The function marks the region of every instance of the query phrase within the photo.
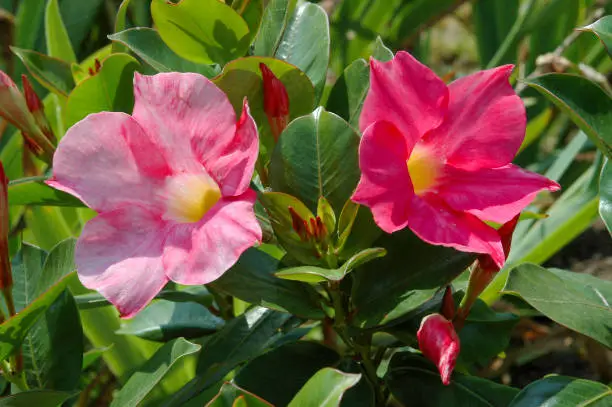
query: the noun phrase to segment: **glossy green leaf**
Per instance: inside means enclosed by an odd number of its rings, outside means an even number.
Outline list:
[[[45,34],[48,55],[70,63],[78,62],[71,43],[61,15],[58,0],[48,0],[45,15]]]
[[[75,86],[70,65],[66,62],[34,51],[12,47],[11,49],[21,60],[28,69],[31,75],[43,86],[50,91],[61,96],[66,97]]]
[[[66,392],[46,390],[33,390],[17,393],[6,397],[0,398],[0,407],[30,407],[34,406],[41,407],[59,407],[66,401],[76,395],[75,394]]]
[[[502,3],[488,0],[477,0],[473,6],[473,19],[477,44],[482,66],[487,66],[489,61],[493,58],[509,33],[514,23],[518,16],[519,6],[519,0],[507,0]],[[517,44],[514,44],[514,49],[497,62],[498,65],[515,62]]]
[[[164,342],[178,337],[191,338],[197,338],[215,332],[224,325],[224,321],[210,312],[207,308],[200,304],[192,302],[173,302],[165,300],[156,300],[133,318],[125,322],[117,333],[125,335],[134,335],[146,339]]]
[[[131,0],[122,0],[121,4],[120,4],[115,18],[114,33],[119,33],[125,30],[127,17],[128,8],[130,4]],[[121,44],[121,42],[114,42],[111,49],[113,53],[122,52],[128,52],[124,45]],[[108,36],[113,41],[112,34]]]
[[[368,262],[386,255],[386,250],[382,248],[370,248],[357,253],[349,259],[340,267],[336,269],[326,269],[321,267],[311,266],[300,266],[281,270],[275,274],[277,277],[289,280],[293,280],[314,283],[329,281],[341,281],[345,276],[358,267]]]
[[[601,18],[595,22],[579,29],[581,31],[586,31],[591,32],[597,36],[601,40],[602,44],[607,48],[608,53],[612,55],[612,16],[608,15]]]
[[[253,42],[259,30],[264,12],[264,0],[236,0],[231,3],[232,8],[245,20],[249,28],[250,43]]]
[[[218,70],[214,66],[197,63],[182,58],[172,51],[163,41],[156,30],[149,28],[140,27],[129,29],[109,35],[108,38],[127,47],[153,68],[159,72],[193,72],[200,73],[209,78],[218,74]]]
[[[259,56],[265,56],[272,57],[275,55],[282,37],[287,26],[288,22],[293,15],[298,0],[269,0],[265,8],[261,26],[253,45],[253,54]]]
[[[38,205],[57,206],[82,207],[86,206],[78,199],[71,195],[53,188],[47,185],[39,177],[25,178],[16,180],[9,182],[8,195],[9,205]]]
[[[578,273],[555,269],[546,269],[533,264],[523,264],[511,270],[502,293],[518,295],[532,306],[554,321],[571,329],[593,338],[608,347],[612,346],[612,282],[599,279],[588,274]]]
[[[358,162],[358,153],[359,137],[355,132],[342,118],[319,107],[311,114],[294,120],[282,134],[272,156],[269,177],[273,190],[293,195],[304,202],[311,211],[316,212],[319,196],[325,196],[334,210],[339,211],[352,194],[360,177]]]
[[[599,212],[610,233],[612,234],[612,165],[607,159],[601,171],[599,188],[600,192]]]
[[[309,222],[314,216],[312,212],[298,199],[290,195],[279,192],[264,192],[259,195],[259,200],[269,215],[270,223],[279,242],[286,251],[293,257],[302,263],[312,265],[321,265],[322,261],[319,257],[313,244],[309,241],[303,241],[298,234],[293,228],[293,221],[289,209],[290,206],[300,217],[304,221]]]
[[[234,382],[240,387],[261,397],[274,405],[281,406],[286,406],[297,393],[316,372],[325,367],[331,367],[338,363],[340,357],[337,352],[318,343],[299,341],[278,347],[252,360],[243,367],[234,378]],[[269,385],[274,382],[274,386]]]
[[[263,78],[258,64],[264,63],[285,86],[289,99],[289,116],[290,120],[311,112],[314,106],[314,89],[311,82],[305,73],[289,63],[274,58],[256,57],[248,57],[235,60],[227,64],[220,75],[214,79],[215,84],[221,88],[227,95],[235,110],[237,117],[242,113],[244,97],[248,100],[250,111],[258,126],[261,139],[262,150],[260,154],[264,156],[267,162],[274,146],[274,141],[263,106]]]
[[[102,61],[102,67],[96,75],[82,81],[70,94],[66,106],[66,124],[68,128],[85,117],[89,114],[104,111],[117,111],[131,113],[134,101],[133,92],[133,79],[134,73],[139,67],[138,62],[132,57],[126,54],[113,54]]]
[[[207,342],[205,351],[200,354],[196,371],[197,377],[170,398],[163,406],[183,406],[188,401],[216,383],[238,365],[260,354],[288,331],[292,330],[296,326],[296,322],[289,314],[281,313],[260,307],[254,307],[227,323],[223,329],[212,336]]]
[[[315,91],[315,100],[319,100],[326,80],[329,61],[330,47],[329,24],[327,14],[319,5],[308,2],[302,2],[297,7],[292,17],[288,22],[282,38],[274,54],[275,58],[281,59],[294,65],[306,73],[314,85]]]
[[[525,81],[528,85],[539,91],[571,118],[574,123],[589,136],[589,137],[608,158],[612,158],[612,98],[599,86],[584,77],[566,74],[548,74]]]
[[[311,287],[296,282],[283,280],[273,276],[279,265],[278,260],[255,248],[251,248],[244,253],[233,267],[210,285],[213,288],[239,298],[244,301],[274,309],[289,312],[304,318],[319,319],[324,318],[324,313],[315,301],[317,295]]]
[[[356,385],[360,380],[363,375],[357,374],[345,373],[335,369],[327,367],[320,370],[308,381],[291,401],[287,407],[338,407],[345,392]]]
[[[352,323],[361,328],[369,328],[385,324],[416,311],[434,297],[437,291],[465,270],[475,259],[474,255],[456,251],[445,247],[429,245],[418,238],[410,230],[406,229],[390,235],[384,234],[375,242],[375,246],[380,246],[387,250],[387,256],[368,263],[353,273],[353,287],[352,298],[355,309]]]
[[[133,374],[122,388],[115,396],[111,404],[112,407],[135,406],[139,405],[177,362],[186,356],[196,353],[201,349],[201,346],[187,341],[181,337],[163,345],[139,370]]]
[[[180,56],[194,62],[205,64],[217,63],[222,65],[238,57],[244,56],[248,48],[250,41],[249,27],[243,18],[230,7],[217,0],[183,0],[177,3],[169,3],[164,0],[153,0],[151,4],[151,14],[161,37],[168,46]]]
[[[442,384],[438,370],[432,363],[421,356],[408,352],[393,354],[385,379],[386,383],[392,394],[399,402],[409,405],[417,405],[422,407],[459,406],[484,407],[506,407],[518,392],[517,389],[501,385],[491,381],[476,377],[464,375],[456,372],[452,374],[451,383],[447,386]]]
[[[239,407],[243,405],[250,407],[273,407],[272,405],[260,397],[237,386],[232,383],[225,382],[219,391],[219,393],[204,407]]]
[[[372,58],[373,58],[379,61],[386,62],[392,60],[394,56],[394,52],[386,46],[380,36],[378,36],[375,41],[374,46],[372,50]]]
[[[538,407],[542,406],[561,407],[574,407],[578,406],[589,407],[606,407],[612,405],[612,388],[601,383],[582,379],[564,376],[551,375],[529,384],[520,392],[512,402],[509,407]]]

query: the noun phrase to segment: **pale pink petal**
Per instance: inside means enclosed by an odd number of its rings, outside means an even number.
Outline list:
[[[399,51],[391,61],[381,62],[370,59],[370,88],[364,103],[360,118],[360,128],[362,132],[373,123],[380,120],[384,120],[394,124],[397,129],[403,134],[415,137],[421,137],[427,132],[440,125],[446,113],[448,102],[448,89],[442,80],[433,72],[407,52]]]
[[[490,227],[474,216],[468,213],[454,211],[438,197],[432,194],[427,194],[422,197],[414,196],[408,219],[408,227],[419,237],[430,244],[452,247],[462,252],[483,253],[489,254],[500,267],[504,265],[505,259],[504,252],[500,238],[496,230]]]
[[[557,191],[561,187],[556,183],[539,174],[524,170],[511,164],[500,168],[469,171],[446,167],[438,188],[438,195],[456,211],[468,211],[481,219],[504,224],[515,216],[530,203],[539,192],[545,189],[552,191]]]
[[[246,97],[243,102],[243,110],[240,118],[236,126],[236,130],[233,138],[225,147],[225,151],[220,151],[218,157],[210,157],[206,149],[200,150],[202,147],[207,148],[207,146],[200,144],[194,147],[198,158],[202,162],[213,171],[211,176],[217,180],[222,180],[221,189],[223,196],[236,196],[244,193],[248,187],[254,171],[254,167],[258,156],[258,151],[259,145],[257,127],[255,121],[251,116]]]
[[[356,190],[351,199],[355,202],[370,207],[375,221],[380,228],[390,234],[406,226],[413,192],[406,162],[414,144],[414,138],[403,134],[391,123],[379,120],[366,129],[361,140],[359,150],[359,161],[362,174]]]
[[[524,104],[514,91],[508,80],[513,68],[511,64],[494,69],[480,71],[457,80],[449,85],[450,97],[447,115],[442,126],[427,135],[424,141],[437,149],[439,154],[446,158],[448,164],[468,170],[483,168],[496,168],[510,163],[516,154],[524,138],[526,123],[526,114]]]
[[[236,141],[236,118],[233,108],[225,94],[213,83],[202,75],[191,73],[179,73],[175,72],[146,76],[135,73],[134,84],[135,104],[133,114],[134,119],[139,122],[152,140],[163,150],[173,172],[199,172],[203,164],[207,173],[211,175],[220,186],[224,184],[223,176],[227,174],[227,170],[221,172],[218,166],[218,160]]]
[[[165,236],[164,231],[164,224],[157,215],[140,206],[130,205],[113,211],[102,214],[87,223],[77,243],[75,258],[79,278],[85,287],[98,291],[117,307],[122,317],[128,318],[134,315],[147,305],[164,286],[168,280],[164,272],[162,261],[162,253]]]
[[[208,283],[217,279],[234,264],[245,250],[261,240],[262,232],[253,210],[253,205],[256,199],[255,191],[248,189],[242,196],[228,198],[222,198],[204,217],[201,221],[195,224],[178,224],[173,227],[166,241],[163,257],[163,261],[167,275],[171,280],[181,284],[191,285]]]
[[[77,196],[92,208],[98,211],[109,211],[124,205],[133,204],[155,207],[156,190],[161,185],[165,164],[152,144],[147,141],[147,137],[137,122],[124,113],[110,112],[103,112],[90,115],[70,128],[57,148],[53,162],[53,178],[47,183],[56,188]],[[141,157],[137,160],[134,156],[134,151]],[[151,157],[145,161],[145,152]]]

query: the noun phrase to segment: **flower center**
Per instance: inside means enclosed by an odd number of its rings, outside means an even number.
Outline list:
[[[421,195],[435,185],[439,170],[439,164],[432,158],[428,149],[416,145],[406,163],[410,178],[416,195]]]
[[[163,195],[166,207],[166,212],[163,218],[182,223],[191,223],[199,221],[221,198],[221,193],[218,185],[212,178],[205,174],[182,174],[168,178],[166,182],[166,187]]]

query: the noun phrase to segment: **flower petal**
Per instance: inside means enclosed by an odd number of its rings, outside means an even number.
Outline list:
[[[351,199],[355,202],[370,207],[375,221],[380,228],[389,233],[399,230],[406,226],[413,192],[406,161],[415,142],[414,138],[405,136],[391,123],[384,121],[377,121],[366,129],[361,140],[359,150],[359,161],[362,174],[356,190]]]
[[[92,208],[100,212],[109,211],[127,204],[135,204],[150,207],[155,205],[155,190],[161,185],[163,172],[158,172],[157,166],[165,164],[163,160],[159,160],[153,145],[147,142],[147,137],[137,122],[124,113],[110,112],[104,112],[90,115],[70,128],[58,146],[53,161],[53,177],[47,184],[78,197]],[[136,160],[133,149],[140,155],[147,153],[151,155],[151,160]],[[161,177],[150,177],[157,175]]]
[[[450,97],[447,117],[442,125],[426,136],[425,142],[434,146],[442,156],[446,157],[447,163],[459,168],[470,170],[481,168],[495,168],[509,164],[516,154],[524,138],[526,123],[526,114],[524,104],[514,91],[508,80],[513,68],[512,64],[489,70],[480,71],[457,80],[449,85]]]
[[[218,278],[234,264],[245,250],[262,239],[262,231],[254,215],[253,206],[256,199],[256,193],[249,189],[241,196],[229,198],[224,198],[211,209],[198,224],[180,224],[173,227],[168,238],[164,249],[163,260],[167,275],[171,280],[181,284],[191,285],[208,283]]]
[[[432,194],[427,194],[422,197],[414,196],[412,202],[408,220],[408,225],[413,232],[423,240],[431,244],[452,247],[462,252],[483,253],[489,254],[500,267],[505,263],[504,252],[500,238],[496,230],[490,227],[473,215],[467,213],[454,211],[438,197]]]
[[[557,191],[561,187],[556,183],[539,174],[524,170],[511,164],[500,168],[469,171],[454,168],[449,166],[445,168],[444,175],[438,187],[438,195],[456,211],[466,211],[482,219],[499,223],[506,223],[515,216],[531,202],[538,192],[545,189],[552,191]]]
[[[196,146],[196,154],[201,161],[205,163],[211,163],[207,167],[213,168],[212,177],[218,180],[223,180],[220,186],[223,196],[235,196],[243,194],[249,186],[254,170],[256,159],[257,161],[259,144],[257,126],[251,115],[246,98],[243,103],[243,110],[240,118],[236,126],[236,130],[233,139],[225,146],[225,150],[219,152],[220,156],[216,158],[210,157],[207,150],[200,150],[200,147],[207,147],[203,145]]]
[[[77,243],[75,258],[79,278],[85,287],[99,291],[106,298],[117,307],[122,317],[128,318],[134,315],[147,305],[164,286],[168,280],[163,270],[162,253],[165,235],[163,231],[164,224],[156,215],[141,207],[130,205],[111,212],[104,213],[89,221],[85,226],[82,234]]]
[[[147,76],[136,73],[134,79],[135,104],[133,114],[134,119],[139,122],[150,137],[164,152],[173,172],[199,172],[202,165],[218,184],[223,185],[222,172],[218,174],[217,161],[234,141],[236,133],[236,119],[234,111],[226,95],[213,83],[202,75],[191,73],[178,73],[174,72]]]
[[[370,59],[370,88],[364,103],[360,118],[360,128],[362,132],[373,123],[379,120],[384,120],[394,124],[402,134],[419,137],[441,124],[446,113],[448,102],[448,89],[442,80],[432,71],[407,52],[400,51],[390,62],[381,62]]]

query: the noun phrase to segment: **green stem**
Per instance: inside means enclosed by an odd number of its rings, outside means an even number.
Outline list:
[[[367,344],[361,344],[355,343],[354,347],[359,353],[361,357],[362,361],[362,365],[364,369],[367,379],[371,384],[375,392],[376,405],[381,406],[385,404],[385,397],[381,387],[379,379],[377,374],[377,370],[370,356],[370,346],[371,336],[370,336]]]
[[[20,373],[15,375],[12,370],[11,365],[5,360],[0,361],[0,365],[4,374],[4,378],[19,388],[20,391],[25,391],[30,390],[24,378],[23,374]]]

